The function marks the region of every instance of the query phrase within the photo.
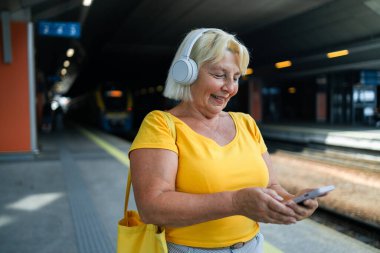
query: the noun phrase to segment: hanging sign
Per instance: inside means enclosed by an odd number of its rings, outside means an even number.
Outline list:
[[[81,31],[81,27],[79,22],[39,22],[39,34],[43,36],[64,37],[75,38],[79,38],[80,36]]]

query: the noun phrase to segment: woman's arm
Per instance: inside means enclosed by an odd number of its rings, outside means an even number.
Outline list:
[[[171,151],[162,149],[138,149],[131,152],[130,155],[132,178],[136,202],[142,220],[146,223],[171,226],[185,226],[221,218],[234,215],[244,215],[257,221],[284,224],[294,223],[295,221],[293,210],[272,197],[268,189],[264,188],[247,188],[237,191],[228,191],[210,194],[192,194],[175,191],[175,185],[178,163],[178,159],[177,154]]]
[[[268,188],[273,190],[283,198],[283,202],[288,206],[293,209],[296,214],[297,220],[301,220],[311,216],[318,207],[318,203],[316,199],[311,199],[303,202],[303,205],[297,204],[290,200],[296,196],[291,194],[284,189],[279,183],[268,152],[265,152],[262,156],[268,168],[270,178],[269,181]],[[305,192],[309,189],[304,189],[299,193],[295,195]]]
[[[212,194],[193,194],[176,192],[175,185],[178,163],[178,159],[177,154],[171,151],[163,149],[138,149],[130,152],[130,158],[132,178],[132,182],[137,206],[141,217],[144,222],[158,225],[181,226],[190,225],[235,214],[232,204],[233,192],[224,192]]]
[[[270,156],[268,152],[265,152],[262,156],[267,166],[269,173],[269,179],[268,188],[274,190],[278,194],[285,200],[287,200],[293,198],[294,196],[284,189],[280,184],[277,178],[277,176],[272,164]]]

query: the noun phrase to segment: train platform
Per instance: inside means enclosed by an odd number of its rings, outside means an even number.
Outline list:
[[[259,124],[261,132],[265,138],[284,141],[296,142],[306,144],[318,144],[345,148],[358,149],[358,150],[380,152],[380,129],[372,127],[338,126],[334,126],[322,124],[319,125],[315,124],[301,124],[297,123],[289,124],[279,124]]]
[[[115,252],[117,228],[117,221],[121,218],[123,211],[125,188],[128,171],[128,162],[127,153],[130,146],[129,142],[98,131],[82,128],[74,128],[39,136],[40,153],[32,158],[28,157],[18,158],[14,156],[9,159],[0,159],[0,203],[1,207],[0,218],[0,252],[9,253],[30,252],[79,253],[106,253]],[[265,245],[265,253],[305,253],[338,253],[354,252],[369,253],[380,252],[380,250],[317,223],[308,219],[291,226],[279,225],[261,224],[263,234],[266,240]],[[133,196],[129,208],[135,208]]]

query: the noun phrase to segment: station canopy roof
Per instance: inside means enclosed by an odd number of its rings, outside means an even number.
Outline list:
[[[308,1],[286,0],[146,0],[93,0],[91,6],[85,7],[80,0],[1,0],[0,11],[10,13],[14,16],[23,11],[35,25],[35,38],[37,67],[48,76],[59,75],[63,62],[67,59],[66,50],[72,46],[76,51],[68,71],[74,83],[69,92],[74,95],[85,92],[101,81],[118,81],[126,83],[132,87],[140,87],[164,84],[171,61],[179,44],[187,32],[194,28],[207,27],[216,27],[235,34],[250,49],[252,67],[256,76],[275,75],[274,63],[291,59],[293,63],[292,69],[282,70],[281,74],[292,76],[325,73],[332,71],[359,69],[380,69],[380,0],[320,0]],[[63,38],[42,36],[38,34],[38,25],[40,21],[63,22],[79,22],[81,26],[81,38]],[[332,59],[327,59],[326,52],[349,49],[349,56]]]

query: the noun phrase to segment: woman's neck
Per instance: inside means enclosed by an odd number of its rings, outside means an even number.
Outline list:
[[[198,108],[193,104],[190,102],[182,102],[174,108],[172,109],[175,116],[186,118],[190,118],[203,121],[210,122],[216,121],[216,123],[223,112],[216,113],[214,114]]]

